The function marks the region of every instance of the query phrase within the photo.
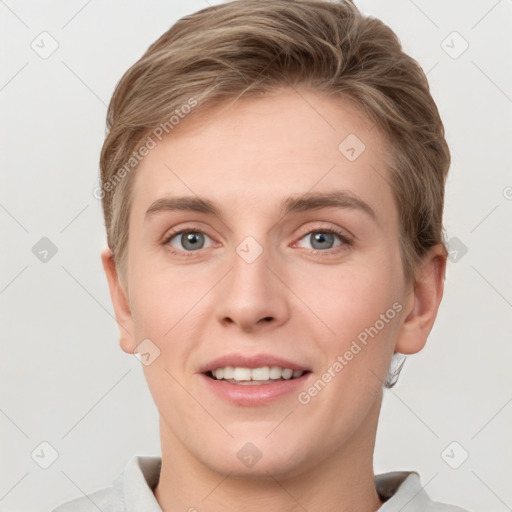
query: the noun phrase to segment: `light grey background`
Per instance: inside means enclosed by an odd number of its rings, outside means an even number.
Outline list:
[[[121,351],[99,252],[106,244],[100,202],[91,194],[98,181],[98,158],[103,138],[106,107],[118,79],[154,40],[182,16],[208,6],[207,1],[61,0],[50,2],[0,0],[2,63],[0,68],[1,146],[0,220],[2,231],[0,290],[2,358],[0,408],[1,447],[0,510],[44,511],[110,484],[133,454],[159,454],[158,417],[137,359]],[[406,50],[424,66],[444,122],[453,160],[446,196],[445,227],[454,251],[448,270],[443,304],[427,346],[420,354],[409,357],[397,387],[385,394],[375,456],[375,471],[418,470],[427,490],[434,498],[482,512],[511,510],[512,335],[512,183],[510,142],[512,138],[512,2],[508,0],[463,1],[362,0],[355,2],[365,12],[381,18],[396,31]],[[57,254],[42,263],[31,249],[45,236],[57,247]],[[58,458],[45,470],[39,466],[52,461],[46,441],[58,452]],[[57,43],[56,52],[43,57]]]

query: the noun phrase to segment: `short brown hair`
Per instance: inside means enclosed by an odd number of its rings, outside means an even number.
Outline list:
[[[130,170],[136,168],[140,149],[159,126],[169,133],[175,123],[193,103],[192,117],[208,107],[245,97],[263,95],[284,87],[299,87],[348,100],[377,125],[391,146],[389,162],[390,181],[400,218],[400,247],[405,277],[409,281],[414,278],[414,268],[431,247],[444,242],[442,224],[445,182],[450,162],[450,154],[444,135],[444,128],[425,75],[418,63],[402,51],[400,41],[391,29],[377,19],[362,15],[351,1],[281,0],[237,0],[206,8],[182,18],[149,47],[145,54],[127,71],[117,85],[108,109],[107,122],[108,133],[101,152],[102,201],[108,244],[113,253],[121,283],[125,276],[129,215],[131,204],[133,176]]]

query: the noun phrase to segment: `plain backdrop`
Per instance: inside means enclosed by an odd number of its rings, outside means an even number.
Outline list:
[[[1,446],[0,510],[5,511],[47,511],[66,501],[110,485],[133,454],[159,454],[158,417],[137,359],[121,351],[107,285],[99,255],[106,242],[100,202],[92,194],[98,183],[98,158],[104,136],[106,107],[116,83],[147,47],[179,18],[209,5],[207,1],[61,0],[48,1],[0,0],[2,63],[0,67],[1,145],[0,223],[2,231],[0,288],[1,334],[1,377],[0,412]],[[419,61],[428,77],[446,129],[453,160],[446,193],[445,228],[451,245],[444,298],[435,327],[423,352],[408,358],[398,385],[385,393],[375,455],[375,471],[416,470],[431,497],[479,512],[512,510],[512,422],[512,229],[512,123],[512,1],[360,0],[357,4],[365,13],[377,16],[394,29],[407,52]]]

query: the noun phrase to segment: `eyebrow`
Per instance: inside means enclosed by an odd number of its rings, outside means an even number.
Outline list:
[[[328,193],[307,193],[299,196],[286,198],[282,202],[281,210],[283,215],[293,212],[297,212],[320,209],[329,207],[358,210],[363,212],[376,221],[377,217],[375,212],[369,204],[350,191],[340,190],[335,190]]]
[[[350,191],[340,190],[336,190],[328,193],[306,193],[301,195],[288,197],[282,200],[280,210],[282,216],[295,212],[300,212],[325,208],[338,208],[359,210],[368,215],[372,220],[377,221],[377,217],[375,212],[369,204]],[[168,211],[191,211],[200,213],[211,214],[222,218],[221,211],[218,205],[208,199],[195,196],[182,196],[178,197],[165,197],[155,200],[146,211],[145,215],[145,219],[159,212]]]

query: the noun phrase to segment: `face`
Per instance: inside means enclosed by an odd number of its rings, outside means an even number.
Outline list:
[[[176,453],[220,473],[238,475],[291,475],[313,468],[321,462],[345,455],[358,443],[369,443],[378,416],[383,380],[415,300],[404,280],[400,255],[398,218],[385,165],[385,142],[378,130],[348,104],[313,93],[283,89],[267,97],[241,100],[198,123],[192,116],[149,152],[136,171],[130,216],[127,273],[130,335],[121,342],[128,353],[145,339],[148,364],[142,367],[161,418],[162,442]]]

